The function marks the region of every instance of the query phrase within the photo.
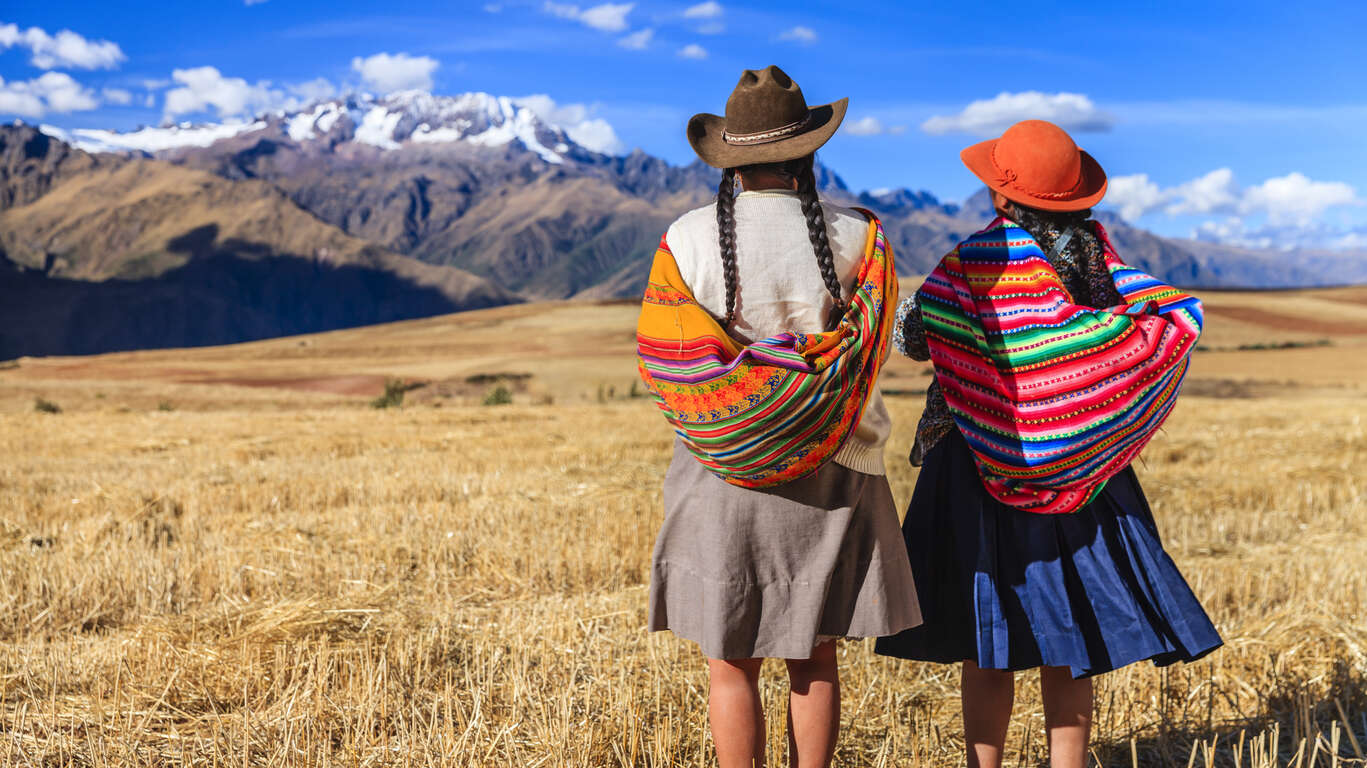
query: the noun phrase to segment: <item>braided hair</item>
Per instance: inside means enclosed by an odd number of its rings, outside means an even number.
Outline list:
[[[836,270],[823,210],[817,194],[814,170],[814,156],[810,154],[803,157],[778,163],[760,164],[724,169],[717,196],[716,211],[726,297],[726,312],[723,323],[723,328],[729,328],[734,322],[737,290],[735,206],[735,177],[737,172],[767,171],[794,179],[808,232],[824,282],[834,301],[831,313],[828,318],[826,330],[834,329],[847,308],[841,293],[841,283]]]
[[[737,287],[736,244],[737,240],[734,214],[735,200],[734,184],[736,168],[725,168],[719,185],[716,206],[716,214],[719,236],[719,245],[722,259],[726,301],[726,312],[723,323],[723,328],[730,328],[734,321]]]
[[[1013,202],[1008,205],[1007,212],[1013,221],[1031,234],[1061,277],[1077,302],[1097,307],[1113,306],[1122,302],[1105,262],[1102,246],[1093,226],[1091,209],[1065,212],[1045,211]],[[1072,234],[1058,254],[1053,253],[1056,243],[1070,229]]]

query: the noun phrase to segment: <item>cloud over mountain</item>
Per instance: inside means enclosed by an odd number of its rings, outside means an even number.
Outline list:
[[[382,92],[413,89],[418,90],[431,90],[433,85],[432,74],[440,65],[436,60],[426,56],[411,56],[403,52],[395,54],[379,53],[365,58],[357,57],[352,60],[351,67],[367,85]]]
[[[252,84],[241,78],[223,76],[217,68],[210,66],[172,70],[172,80],[180,85],[165,93],[164,112],[169,117],[182,114],[206,111],[211,108],[221,117],[236,116],[273,107],[283,98],[283,93],[271,88],[268,81],[262,81]]]
[[[64,29],[52,36],[40,27],[32,27],[21,31],[15,23],[0,25],[0,50],[16,46],[27,47],[31,53],[31,65],[43,69],[66,68],[91,69],[113,69],[127,58],[118,44],[107,40],[90,40],[68,29]]]
[[[922,124],[922,130],[930,134],[965,133],[986,136],[998,134],[1018,121],[1029,119],[1042,119],[1058,124],[1066,130],[1080,132],[1110,130],[1115,118],[1097,107],[1086,95],[1063,92],[1051,94],[1035,91],[1017,93],[1003,92],[990,99],[973,101],[957,114],[932,116]]]
[[[1115,208],[1127,220],[1134,221],[1148,214],[1160,211],[1169,216],[1222,216],[1226,218],[1200,222],[1191,235],[1199,239],[1260,248],[1284,248],[1321,246],[1342,242],[1341,247],[1352,247],[1357,240],[1334,231],[1324,223],[1325,214],[1331,209],[1364,204],[1355,189],[1345,182],[1314,180],[1297,171],[1248,187],[1240,187],[1231,168],[1217,169],[1178,185],[1162,188],[1144,173],[1110,178],[1105,204]]]
[[[66,74],[58,72],[48,72],[32,80],[7,82],[0,78],[0,113],[10,113],[28,117],[41,117],[50,112],[64,113],[96,109],[100,102],[93,90],[85,87]]]

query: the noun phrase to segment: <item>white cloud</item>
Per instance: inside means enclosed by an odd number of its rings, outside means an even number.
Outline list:
[[[171,85],[172,81],[168,79],[143,79],[141,83],[144,88],[148,90],[159,90],[167,87]]]
[[[877,135],[885,132],[884,125],[876,118],[871,116],[867,116],[860,119],[844,123],[843,128],[846,133],[857,136],[862,136]]]
[[[842,124],[842,131],[854,136],[869,136],[885,134],[898,135],[905,133],[906,125],[885,125],[878,118],[871,116],[866,116],[856,120],[851,120]]]
[[[696,30],[699,34],[710,35],[715,35],[723,33],[726,29],[726,25],[720,22],[713,21],[700,25]]]
[[[102,91],[102,96],[107,103],[118,105],[127,105],[132,103],[133,99],[133,94],[127,90],[118,88],[104,88]]]
[[[1338,234],[1331,238],[1327,243],[1328,247],[1333,249],[1354,250],[1367,250],[1367,228],[1363,228]]]
[[[499,13],[504,9],[500,3],[487,3],[482,7],[485,12],[493,14]]]
[[[689,44],[678,50],[678,55],[684,58],[695,59],[705,59],[708,55],[706,49],[696,44]]]
[[[1244,212],[1264,212],[1270,224],[1306,226],[1318,219],[1327,209],[1340,206],[1360,205],[1364,202],[1357,196],[1352,186],[1342,182],[1325,182],[1312,180],[1297,171],[1284,176],[1272,178],[1245,190],[1239,209]]]
[[[28,48],[31,53],[30,63],[42,69],[67,68],[92,69],[112,69],[127,58],[116,43],[105,40],[90,40],[75,32],[64,29],[53,35],[38,27],[31,27],[21,32],[16,24],[0,25],[0,49],[8,48],[16,45]]]
[[[5,83],[0,77],[0,114],[10,114],[28,117],[42,117],[46,112],[46,106],[40,96],[34,92],[30,82]]]
[[[245,6],[251,6],[264,3],[268,0],[243,0]]]
[[[713,18],[721,16],[724,12],[723,6],[719,3],[712,0],[691,6],[683,12],[683,17],[692,19],[703,18]]]
[[[1168,191],[1168,197],[1174,201],[1166,210],[1172,215],[1193,214],[1232,213],[1238,206],[1241,193],[1234,179],[1233,171],[1227,167],[1218,169],[1184,183]]]
[[[1051,94],[1035,91],[1017,93],[1003,92],[991,99],[974,101],[957,114],[932,116],[922,124],[922,130],[931,134],[966,133],[981,135],[992,135],[1000,133],[1017,122],[1028,119],[1048,120],[1070,131],[1108,131],[1115,120],[1110,115],[1102,111],[1085,95],[1065,92]]]
[[[306,103],[312,103],[326,100],[335,97],[338,92],[336,86],[326,79],[321,77],[313,80],[286,86],[289,91]]]
[[[626,17],[633,7],[634,3],[615,4],[607,3],[585,9],[579,16],[579,20],[590,27],[604,31],[624,31],[627,27]]]
[[[1170,199],[1170,193],[1165,192],[1144,173],[1131,175],[1111,177],[1108,182],[1105,200],[1107,204],[1118,209],[1121,216],[1131,222],[1152,211],[1157,209]]]
[[[1365,242],[1361,230],[1353,231],[1336,230],[1322,223],[1313,222],[1302,225],[1284,225],[1265,222],[1261,224],[1236,216],[1232,216],[1219,220],[1203,222],[1192,231],[1191,238],[1199,240],[1256,249],[1275,249],[1284,251],[1296,249],[1331,250],[1354,249],[1362,248]]]
[[[795,26],[779,35],[779,40],[792,41],[802,44],[810,44],[816,42],[818,38],[817,32],[807,26]]]
[[[543,5],[543,11],[556,16],[577,21],[595,29],[610,32],[618,32],[626,30],[628,26],[626,19],[631,10],[635,7],[635,3],[624,3],[620,4],[606,3],[582,9],[578,5],[554,2],[547,0]]]
[[[1257,185],[1240,188],[1230,168],[1219,168],[1189,181],[1163,189],[1145,174],[1110,178],[1105,204],[1118,209],[1121,216],[1131,221],[1160,209],[1170,216],[1221,216],[1198,223],[1190,236],[1197,239],[1253,248],[1352,248],[1359,238],[1356,232],[1330,226],[1324,217],[1330,209],[1365,204],[1353,187],[1343,182],[1313,180],[1298,172],[1268,179]]]
[[[15,114],[28,117],[40,117],[49,112],[63,113],[92,110],[98,107],[100,102],[94,91],[83,86],[65,73],[47,72],[39,77],[28,81],[6,82],[0,77],[0,113]]]
[[[353,58],[351,65],[367,85],[381,92],[412,89],[421,90],[431,90],[433,85],[432,74],[439,65],[436,60],[425,56],[412,57],[405,53],[390,54],[380,53],[364,58]]]
[[[212,107],[221,118],[269,108],[279,104],[284,98],[280,91],[271,89],[268,81],[260,81],[254,85],[241,78],[225,77],[215,67],[204,66],[195,68],[173,70],[172,78],[179,86],[165,92],[164,113],[168,116],[205,111]]]
[[[1165,209],[1169,215],[1187,215],[1232,214],[1264,216],[1270,226],[1307,226],[1319,218],[1330,208],[1363,204],[1352,186],[1342,182],[1315,181],[1298,172],[1265,180],[1262,184],[1240,189],[1230,168],[1221,168],[1159,193],[1157,198],[1151,198],[1145,207],[1145,212],[1159,207],[1163,202],[1172,201]],[[1108,192],[1108,202],[1115,202],[1117,179],[1112,179]],[[1153,192],[1157,192],[1157,186],[1150,183]],[[1133,218],[1125,213],[1122,201],[1122,215]]]
[[[653,28],[645,28],[618,39],[617,44],[621,47],[633,50],[643,50],[648,47],[653,37],[654,32]]]
[[[626,147],[617,136],[612,126],[604,119],[591,117],[594,108],[580,103],[558,104],[546,94],[534,94],[512,100],[518,105],[529,109],[544,121],[563,129],[571,140],[587,149],[604,154],[620,154]]]
[[[172,80],[178,86],[166,91],[163,110],[165,118],[213,110],[220,119],[242,117],[276,109],[297,109],[308,104],[334,97],[338,89],[329,81],[321,77],[305,82],[274,87],[270,81],[259,81],[253,84],[241,78],[226,77],[212,65],[194,68],[172,70]],[[162,86],[162,81],[147,80],[143,84],[151,91]],[[153,106],[155,94],[150,91],[143,102],[148,106]]]

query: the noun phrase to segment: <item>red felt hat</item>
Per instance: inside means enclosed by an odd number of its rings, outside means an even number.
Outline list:
[[[1089,209],[1101,201],[1108,187],[1105,172],[1087,152],[1080,150],[1067,132],[1051,122],[1040,120],[1026,120],[1009,127],[1000,138],[981,142],[961,151],[961,161],[991,189],[996,190],[1012,201],[1033,208],[1051,211],[1071,211]]]

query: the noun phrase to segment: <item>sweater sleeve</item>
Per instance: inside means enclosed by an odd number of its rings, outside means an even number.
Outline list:
[[[926,339],[918,295],[914,294],[901,300],[897,309],[893,331],[893,346],[902,354],[914,360],[923,361],[930,359],[930,353]]]

